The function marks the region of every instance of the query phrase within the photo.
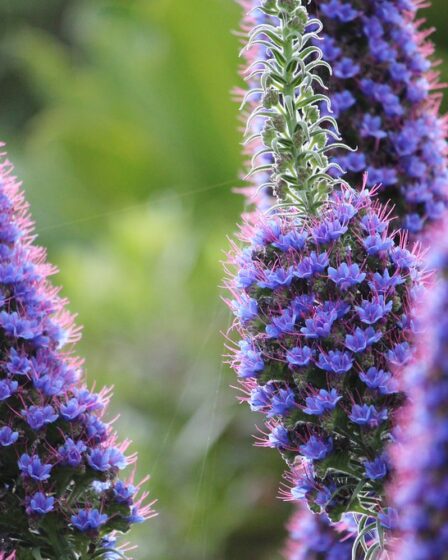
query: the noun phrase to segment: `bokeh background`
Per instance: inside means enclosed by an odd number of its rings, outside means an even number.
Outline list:
[[[150,492],[158,501],[159,517],[133,531],[130,539],[139,545],[134,558],[147,560],[277,560],[290,507],[277,499],[282,463],[276,452],[252,447],[256,417],[236,401],[233,374],[221,364],[223,336],[231,318],[220,299],[221,265],[227,235],[233,231],[244,201],[230,191],[239,184],[241,166],[237,111],[229,92],[237,83],[239,40],[232,31],[238,29],[240,10],[232,0],[0,0],[0,137],[5,141],[30,200],[41,243],[48,247],[51,261],[61,269],[58,280],[85,330],[79,351],[85,357],[88,380],[116,386],[110,417],[120,414],[116,424],[122,436],[132,438],[140,456],[139,473],[151,473]],[[448,7],[445,0],[436,0],[427,14],[430,24],[439,27],[434,37],[441,58],[448,62]],[[447,65],[441,70],[448,80]]]

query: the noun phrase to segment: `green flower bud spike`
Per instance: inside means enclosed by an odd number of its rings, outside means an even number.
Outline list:
[[[255,61],[253,74],[259,73],[260,88],[249,91],[246,97],[261,93],[261,103],[253,110],[248,122],[260,117],[266,119],[264,129],[250,138],[249,141],[261,137],[263,147],[255,154],[249,176],[264,171],[270,170],[270,183],[261,186],[271,188],[279,201],[274,208],[295,206],[304,215],[315,215],[320,207],[327,199],[334,185],[344,183],[339,179],[334,179],[329,172],[332,167],[342,171],[338,164],[329,162],[327,154],[330,150],[338,148],[350,149],[340,141],[337,123],[332,116],[320,116],[319,104],[330,105],[329,98],[323,94],[315,94],[313,87],[315,81],[324,91],[326,87],[316,70],[326,67],[331,74],[331,66],[322,59],[322,54],[319,48],[310,44],[317,37],[323,26],[319,20],[311,18],[300,0],[268,0],[260,7],[266,16],[266,21],[254,28],[250,34],[247,49],[261,44],[270,54],[270,58]],[[262,155],[264,163],[257,164]],[[331,136],[332,143],[327,142]]]

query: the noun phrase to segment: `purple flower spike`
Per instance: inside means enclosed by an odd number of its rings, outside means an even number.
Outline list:
[[[394,514],[392,527],[395,531],[392,559],[414,560],[443,558],[448,548],[448,379],[448,224],[446,216],[442,227],[435,228],[432,232],[432,243],[427,259],[427,268],[436,272],[433,283],[423,296],[417,308],[421,328],[417,337],[417,360],[404,367],[398,366],[402,371],[401,380],[403,389],[409,396],[406,406],[399,414],[394,441],[389,450],[393,475],[388,491],[388,502]],[[388,522],[387,516],[383,521],[383,525]]]
[[[110,390],[106,388],[95,394],[86,388],[81,358],[76,357],[74,344],[79,338],[79,330],[65,308],[66,302],[58,296],[59,290],[52,286],[48,278],[57,271],[45,260],[45,251],[34,244],[36,236],[23,193],[4,154],[0,158],[0,324],[2,365],[0,376],[0,403],[2,410],[0,433],[0,464],[6,478],[2,490],[2,509],[12,515],[3,515],[1,543],[14,543],[17,558],[29,555],[32,550],[40,551],[42,557],[76,556],[90,549],[98,550],[98,539],[93,524],[88,522],[81,536],[75,522],[68,521],[88,504],[90,512],[101,511],[104,538],[116,531],[128,531],[133,508],[140,503],[141,497],[132,498],[129,503],[120,505],[119,512],[108,488],[96,493],[92,492],[92,486],[105,480],[115,483],[119,470],[136,459],[134,455],[127,459],[124,455],[130,442],[119,443],[111,424],[102,420],[110,397]],[[146,518],[154,515],[150,507],[142,506],[139,513]],[[94,464],[102,469],[90,468],[89,460],[99,455],[103,458]]]
[[[237,313],[233,326],[235,349],[229,360],[238,375],[246,400],[253,410],[265,415],[267,430],[257,444],[277,448],[288,463],[287,478],[298,468],[305,471],[286,499],[306,499],[313,512],[325,512],[337,519],[352,508],[362,512],[371,507],[373,517],[384,511],[382,479],[368,480],[363,463],[384,455],[394,418],[404,399],[397,393],[398,362],[417,325],[409,310],[422,278],[418,251],[407,244],[406,234],[390,229],[390,207],[380,205],[374,198],[380,189],[370,189],[372,181],[382,181],[384,191],[402,190],[402,172],[420,173],[423,168],[411,161],[392,166],[387,158],[373,161],[366,149],[351,154],[338,139],[336,116],[344,120],[363,112],[355,131],[364,145],[369,144],[372,153],[381,153],[377,145],[389,140],[391,120],[400,121],[403,114],[402,99],[388,78],[377,84],[373,76],[366,77],[356,49],[349,50],[344,40],[354,26],[376,34],[375,61],[378,72],[390,57],[381,46],[384,24],[375,21],[350,0],[328,0],[312,3],[295,0],[242,1],[248,12],[243,28],[250,38],[243,53],[250,68],[244,74],[250,91],[241,93],[250,186],[245,191],[257,209],[246,214],[228,258],[226,288],[244,312]],[[319,55],[320,44],[334,67],[333,79],[345,85],[329,91],[332,104],[324,91],[314,94],[329,74]],[[318,38],[320,23],[306,14],[308,9],[325,11],[329,30],[338,26],[338,36]],[[405,68],[394,66],[395,75],[407,80]],[[432,201],[434,215],[441,210],[438,196]],[[248,300],[255,316],[246,322]],[[415,198],[420,195],[416,179],[412,187]],[[366,181],[358,180],[367,169],[369,173]],[[424,210],[426,202],[418,201],[418,210]],[[354,176],[358,191],[349,186]],[[343,183],[339,183],[344,169],[348,170]],[[305,64],[297,64],[297,58],[303,55]],[[373,109],[385,107],[380,115]]]
[[[448,198],[446,189],[439,189],[439,182],[447,184],[446,120],[438,113],[441,99],[439,78],[431,57],[435,47],[428,41],[429,32],[423,28],[425,19],[418,14],[418,10],[427,5],[416,0],[395,2],[374,0],[365,0],[361,3],[345,0],[324,0],[311,3],[310,9],[322,22],[323,31],[314,44],[322,49],[325,60],[333,65],[334,71],[327,83],[342,139],[354,147],[358,147],[358,153],[365,158],[365,165],[358,168],[346,164],[341,166],[347,171],[345,178],[350,184],[361,185],[365,170],[369,171],[368,186],[381,185],[380,196],[383,202],[392,201],[405,229],[417,237],[433,222],[441,219],[441,212],[433,210],[436,206],[446,207]],[[346,158],[342,148],[333,155],[334,162]],[[351,99],[349,108],[341,103],[348,91]],[[373,239],[369,241],[372,251],[378,250],[378,245]]]
[[[295,220],[294,215],[282,218],[282,236],[291,231],[308,232],[302,250],[280,249],[269,243],[262,252],[254,248],[251,253],[252,265],[261,279],[264,270],[286,269],[309,270],[308,278],[297,278],[284,290],[273,290],[266,300],[266,290],[255,285],[242,289],[237,286],[238,264],[241,260],[239,250],[230,256],[230,264],[236,267],[235,276],[227,281],[234,300],[249,297],[256,301],[259,309],[256,321],[248,324],[237,318],[235,326],[241,339],[232,363],[243,386],[252,409],[263,414],[268,421],[275,420],[275,429],[270,425],[265,445],[277,448],[295,461],[306,460],[309,464],[318,460],[305,455],[304,430],[325,442],[332,439],[333,447],[327,450],[325,461],[331,464],[332,458],[349,449],[351,458],[359,465],[360,476],[366,477],[364,461],[383,455],[393,413],[403,402],[396,397],[398,368],[396,362],[410,345],[413,319],[409,314],[412,287],[419,278],[416,258],[412,253],[411,269],[398,268],[392,258],[393,248],[370,256],[363,240],[374,231],[381,231],[382,239],[391,239],[395,247],[400,247],[391,235],[385,214],[373,202],[369,193],[355,195],[341,191],[320,212],[320,216],[309,223]],[[313,234],[316,230],[316,221],[334,220],[335,216],[357,232],[349,242],[341,238],[329,242],[325,247],[327,266],[323,274],[314,272],[312,262],[318,255]],[[330,425],[340,417],[373,439],[367,457],[365,449],[334,436]],[[347,266],[348,276],[360,281],[347,288],[342,281],[334,282],[330,276],[338,273],[341,262],[340,255],[349,245],[351,256],[343,260]],[[341,505],[339,495],[332,501],[323,503],[316,493],[308,492],[305,497],[315,509],[330,512]],[[242,249],[247,266],[254,220],[254,216],[242,228]],[[311,478],[327,488],[336,480],[331,473],[322,478],[314,471]],[[266,218],[261,213],[255,220],[263,222]],[[380,487],[384,479],[375,482]]]

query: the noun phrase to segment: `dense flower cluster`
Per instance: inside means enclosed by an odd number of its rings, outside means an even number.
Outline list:
[[[411,397],[411,402],[403,411],[397,438],[392,451],[392,457],[397,471],[390,488],[391,501],[398,511],[397,521],[400,539],[393,558],[411,560],[436,560],[444,558],[448,548],[448,331],[448,224],[434,232],[429,266],[438,271],[438,277],[434,286],[427,293],[421,305],[423,333],[419,338],[419,358],[416,364],[403,373],[403,383]]]
[[[285,547],[284,556],[286,560],[352,560],[352,549],[357,529],[356,523],[354,523],[352,516],[346,515],[339,524],[332,524],[326,516],[312,514],[304,505],[298,505],[296,510],[288,525],[289,536]]]
[[[152,514],[150,506],[142,506],[136,495],[139,490],[132,482],[119,479],[119,472],[135,461],[135,456],[127,457],[125,453],[129,442],[118,443],[110,424],[102,419],[111,391],[90,392],[84,385],[81,361],[72,355],[72,345],[79,335],[70,315],[64,309],[66,302],[58,296],[58,290],[52,287],[48,279],[56,270],[45,261],[45,251],[34,245],[33,227],[25,200],[8,161],[2,159],[0,165],[0,458],[1,465],[0,480],[0,548],[7,554],[14,549],[20,559],[23,551],[34,549],[37,558],[106,558],[112,542],[110,535],[115,531],[126,532],[132,523],[139,522]]]
[[[261,444],[278,449],[291,466],[303,465],[302,475],[295,479],[291,495],[297,499],[305,497],[313,511],[326,511],[336,519],[358,499],[380,493],[389,468],[384,450],[394,412],[401,405],[402,397],[397,391],[395,372],[411,358],[412,319],[409,313],[413,286],[419,277],[416,256],[403,246],[404,238],[390,233],[386,210],[374,202],[369,191],[354,192],[347,187],[335,191],[320,211],[320,216],[303,220],[293,214],[267,216],[263,214],[243,225],[240,236],[242,247],[235,245],[229,259],[233,269],[227,285],[235,298],[229,302],[236,317],[234,328],[242,338],[232,362],[246,392],[251,409],[266,415],[268,432]],[[365,480],[361,490],[354,491],[360,480]]]
[[[323,22],[322,40],[314,42],[322,49],[324,57],[333,67],[333,75],[328,81],[333,114],[337,119],[343,139],[350,145],[359,148],[356,153],[336,152],[335,160],[346,170],[345,179],[352,184],[359,184],[363,173],[368,170],[368,186],[382,184],[383,190],[380,195],[383,201],[392,200],[396,206],[396,212],[402,219],[403,227],[415,234],[424,229],[425,225],[441,218],[447,201],[445,185],[448,179],[447,168],[446,119],[438,116],[440,101],[438,75],[431,64],[430,56],[434,49],[428,38],[429,32],[421,28],[423,20],[418,18],[417,11],[426,4],[418,0],[324,0],[312,2],[310,8]]]

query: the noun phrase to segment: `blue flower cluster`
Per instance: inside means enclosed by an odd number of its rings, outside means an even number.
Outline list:
[[[102,538],[115,531],[127,532],[131,524],[151,514],[151,510],[144,505],[138,515],[140,500],[135,498],[138,489],[119,480],[118,473],[136,458],[124,456],[128,443],[118,444],[111,426],[102,419],[110,394],[107,389],[95,394],[84,386],[81,361],[73,355],[73,344],[79,336],[71,318],[64,309],[65,304],[47,278],[56,270],[45,262],[45,251],[33,244],[33,228],[24,197],[7,161],[0,160],[0,389],[0,487],[3,516],[1,534],[2,545],[5,541],[21,558],[21,551],[35,550],[38,558],[81,558],[102,558]],[[93,556],[83,555],[89,549]]]
[[[298,505],[288,525],[288,540],[285,546],[284,554],[285,560],[352,560],[352,549],[357,529],[352,517],[347,514],[339,524],[332,524],[326,515],[316,515],[312,513],[303,505]]]
[[[322,41],[315,42],[322,50],[325,59],[333,66],[334,72],[327,84],[331,93],[332,111],[337,120],[344,141],[359,150],[348,155],[340,152],[333,157],[346,172],[345,178],[351,185],[362,184],[362,173],[368,171],[368,186],[382,185],[381,197],[386,201],[391,199],[396,206],[396,212],[402,219],[402,225],[413,234],[418,234],[430,223],[441,218],[447,201],[445,186],[448,180],[447,169],[446,124],[438,114],[440,96],[432,91],[438,88],[438,75],[431,67],[430,56],[434,50],[425,33],[419,28],[422,20],[416,19],[419,3],[413,0],[325,0],[312,4],[310,9],[323,21]]]
[[[427,267],[438,271],[437,279],[422,301],[420,310],[421,326],[418,349],[419,360],[403,373],[403,383],[411,398],[409,403],[402,413],[394,444],[391,451],[396,474],[390,487],[390,503],[397,509],[396,524],[398,538],[392,559],[421,560],[445,559],[448,547],[448,335],[448,222],[433,232],[433,243]]]
[[[293,468],[300,462],[306,466],[306,480],[299,480],[291,493],[297,498],[305,496],[313,511],[326,511],[336,519],[355,498],[352,492],[360,480],[365,479],[364,492],[380,494],[389,469],[384,447],[390,430],[392,414],[403,403],[395,379],[397,368],[409,361],[411,354],[412,321],[409,313],[413,289],[420,276],[417,256],[400,245],[388,229],[387,211],[374,203],[369,190],[356,192],[344,187],[334,192],[318,217],[303,220],[293,215],[259,215],[246,222],[241,231],[242,248],[235,248],[229,259],[236,272],[227,281],[234,299],[229,303],[235,315],[235,328],[241,338],[232,363],[247,393],[251,408],[266,415],[269,433],[262,444],[278,449]],[[376,252],[366,240],[376,237],[381,246]]]

